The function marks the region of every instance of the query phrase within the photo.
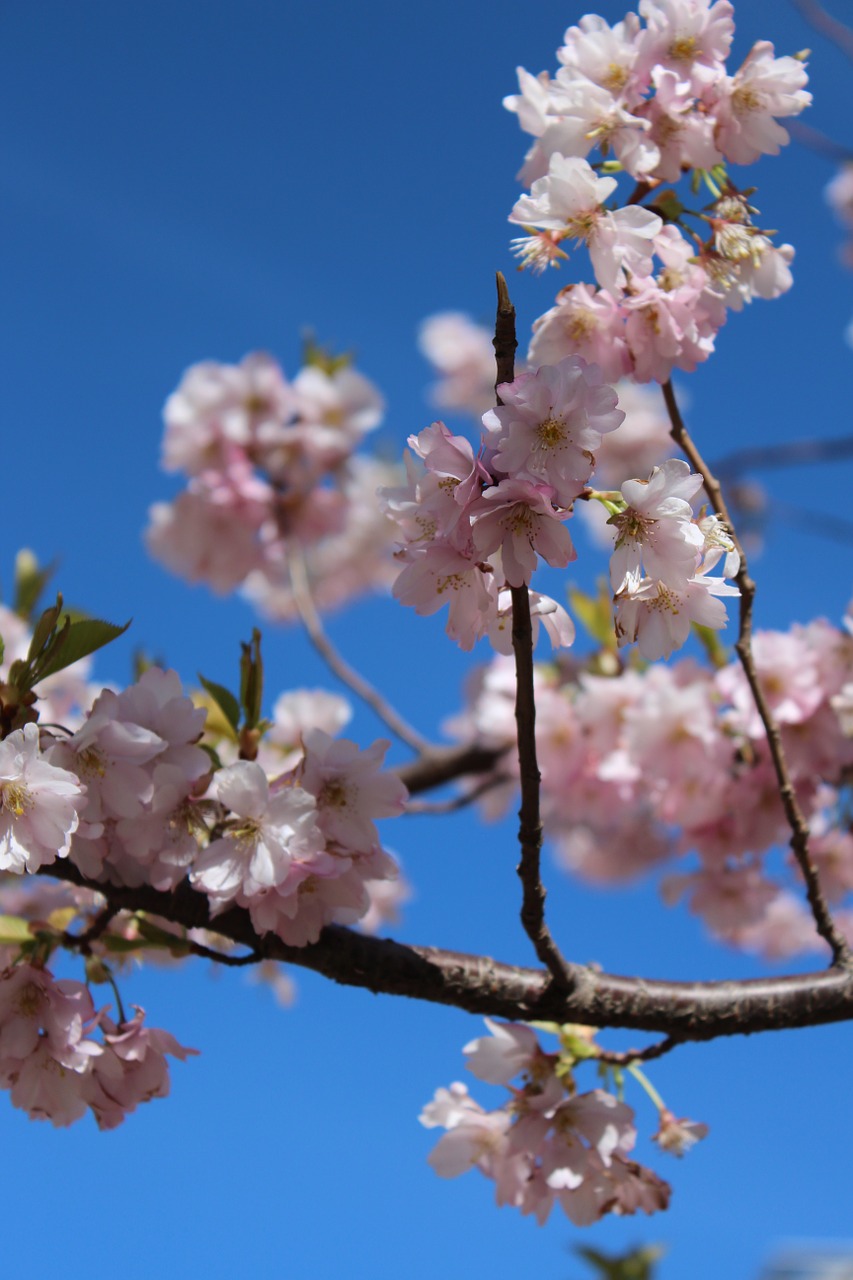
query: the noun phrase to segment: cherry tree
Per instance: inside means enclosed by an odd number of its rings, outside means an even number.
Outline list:
[[[267,621],[243,644],[236,681],[186,685],[175,671],[144,663],[125,689],[97,685],[90,657],[126,629],[42,602],[49,574],[20,555],[14,600],[0,612],[0,871],[0,1077],[15,1107],[64,1127],[89,1114],[106,1130],[169,1089],[170,1062],[196,1053],[121,999],[122,972],[129,963],[204,959],[220,966],[255,966],[273,985],[302,968],[343,984],[460,1009],[483,1018],[461,1051],[472,1076],[504,1093],[493,1107],[462,1082],[437,1083],[419,1119],[438,1134],[429,1163],[445,1179],[476,1170],[493,1181],[496,1200],[544,1223],[555,1210],[582,1227],[610,1214],[656,1213],[670,1204],[664,1161],[708,1137],[705,1122],[661,1098],[650,1063],[688,1043],[838,1022],[853,1018],[853,852],[844,791],[853,757],[853,618],[754,630],[756,589],[735,508],[688,426],[672,379],[712,360],[719,332],[749,304],[771,302],[792,287],[794,248],[761,223],[753,191],[733,172],[785,147],[788,121],[810,105],[805,61],[760,40],[738,66],[730,61],[735,12],[728,0],[645,0],[615,26],[589,14],[566,31],[551,72],[518,71],[518,91],[504,101],[531,140],[519,175],[524,191],[508,212],[521,268],[572,276],[537,320],[522,359],[511,291],[499,272],[492,332],[455,312],[428,318],[420,339],[439,376],[437,402],[472,419],[470,437],[436,421],[411,434],[403,465],[376,455],[368,443],[383,414],[381,391],[346,358],[308,343],[303,367],[290,379],[270,354],[192,365],[166,402],[163,468],[186,478],[178,498],[152,506],[145,542],[167,570],[224,596],[239,589]],[[385,841],[405,852],[404,815],[478,807],[485,823],[518,804],[518,914],[528,950],[516,963],[382,935],[411,891]],[[718,940],[777,959],[816,951],[823,968],[741,981],[611,974],[575,958],[546,913],[545,841],[570,873],[598,884],[625,882],[669,863],[662,894],[687,906]],[[430,741],[345,659],[326,634],[324,613],[377,590],[422,616],[446,611],[448,640],[482,660],[446,744]],[[409,751],[408,763],[385,767],[389,740],[360,743],[342,736],[352,710],[340,693],[296,688],[274,697],[263,682],[266,627],[299,621],[333,673]],[[572,521],[581,521],[610,562],[600,595],[565,595],[558,576],[577,559]],[[637,1162],[635,1096],[651,1099],[662,1171]],[[608,1047],[614,1028],[643,1034],[627,1050]],[[849,214],[847,174],[832,195]],[[55,976],[69,956],[79,976]]]

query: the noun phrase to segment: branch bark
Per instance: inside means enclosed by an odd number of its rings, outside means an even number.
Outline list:
[[[773,715],[758,676],[751,648],[753,612],[756,585],[749,573],[747,560],[730,515],[719,483],[688,433],[679,410],[671,380],[661,386],[670,419],[672,439],[685,455],[696,472],[702,475],[705,489],[714,512],[723,520],[740,558],[740,567],[735,579],[741,591],[739,633],[735,648],[763,725],[778,784],[779,794],[791,832],[790,845],[804,880],[808,899],[818,932],[831,948],[833,965],[853,968],[853,956],[845,939],[836,925],[821,887],[816,867],[811,859],[808,846],[809,828],[798,801],[787,764],[779,726]]]
[[[515,657],[516,683],[515,717],[516,721],[521,791],[519,826],[520,861],[517,868],[523,891],[521,914],[522,924],[540,960],[561,986],[570,987],[573,980],[571,969],[553,939],[545,919],[544,909],[546,894],[541,878],[540,869],[543,838],[540,805],[541,774],[538,767],[535,736],[535,705],[532,627],[528,587],[511,586],[512,612],[512,643]],[[502,404],[498,386],[514,381],[514,354],[517,347],[514,307],[510,300],[505,279],[499,271],[497,275],[498,300],[494,344],[497,368],[496,395],[498,405]]]
[[[257,958],[281,961],[320,973],[334,982],[378,993],[409,997],[507,1020],[571,1022],[596,1027],[623,1027],[653,1032],[682,1041],[707,1041],[726,1036],[796,1028],[853,1020],[853,971],[838,967],[814,973],[739,981],[679,982],[607,974],[585,966],[571,965],[572,989],[568,990],[546,971],[501,963],[491,958],[365,936],[339,926],[326,927],[317,943],[302,948],[289,946],[272,934],[257,935],[247,910],[234,907],[211,920],[207,898],[184,882],[172,893],[158,891],[149,886],[121,887],[87,881],[73,863],[63,858],[39,873],[100,892],[115,910],[144,911],[189,929],[208,928],[255,953]]]

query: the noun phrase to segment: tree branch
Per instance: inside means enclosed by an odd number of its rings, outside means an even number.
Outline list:
[[[853,31],[841,21],[834,18],[815,0],[792,0],[794,6],[809,25],[816,31],[842,50],[848,58],[853,59]]]
[[[711,464],[718,478],[727,479],[751,470],[824,463],[853,456],[853,434],[825,439],[807,438],[767,445],[742,448],[725,455]]]
[[[535,734],[535,705],[532,627],[528,587],[511,586],[512,610],[512,642],[515,658],[516,680],[515,717],[516,721],[521,790],[518,836],[521,854],[517,869],[523,890],[521,921],[538,957],[560,984],[570,987],[572,979],[570,969],[551,936],[544,914],[546,894],[540,875],[540,863],[543,838],[540,808],[540,773],[537,760]],[[503,404],[498,389],[501,384],[512,382],[514,377],[514,357],[517,346],[514,308],[502,273],[497,272],[498,301],[494,341],[497,368],[496,395],[498,405]]]
[[[485,747],[476,743],[455,747],[434,747],[416,760],[395,770],[396,774],[406,786],[410,794],[422,793],[439,787],[466,775],[487,773],[493,769],[510,748],[509,744],[502,747]]]
[[[641,1049],[633,1049],[622,1052],[600,1050],[595,1057],[597,1061],[616,1066],[625,1066],[633,1063],[644,1062],[657,1059],[672,1051],[684,1042],[681,1037],[668,1035],[662,1039]]]
[[[845,939],[836,926],[821,887],[816,867],[811,859],[808,846],[809,828],[799,804],[787,765],[779,727],[772,713],[759,680],[751,648],[752,620],[756,584],[749,574],[746,557],[726,505],[719,482],[711,472],[688,432],[679,411],[671,380],[661,385],[670,420],[672,438],[688,459],[695,471],[701,475],[712,508],[725,524],[740,558],[740,567],[735,579],[741,591],[739,635],[735,647],[765,731],[768,747],[778,782],[779,794],[792,835],[790,845],[805,881],[807,896],[818,932],[831,948],[833,965],[853,967],[853,956]]]
[[[61,859],[38,872],[100,892],[116,910],[145,911],[189,929],[207,928],[256,953],[258,958],[284,962],[316,972],[344,985],[456,1007],[472,1013],[518,1021],[572,1022],[594,1027],[627,1027],[688,1041],[707,1041],[725,1036],[804,1027],[853,1020],[853,970],[837,967],[814,973],[740,981],[678,982],[606,974],[584,966],[570,965],[573,985],[569,991],[548,972],[500,963],[492,959],[362,935],[337,925],[324,929],[317,943],[304,947],[289,946],[272,934],[257,935],[247,910],[235,907],[211,919],[208,900],[185,881],[169,894],[148,886],[126,887],[88,881],[69,859]]]
[[[393,734],[419,754],[429,752],[431,744],[401,716],[379,692],[339,654],[327,636],[310,591],[304,558],[299,547],[290,542],[287,553],[289,573],[293,598],[309,638],[317,651],[335,675],[376,713]]]

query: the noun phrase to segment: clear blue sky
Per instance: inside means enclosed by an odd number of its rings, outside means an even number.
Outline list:
[[[246,604],[188,590],[147,559],[140,540],[148,505],[176,489],[158,470],[161,405],[188,363],[269,348],[295,373],[303,326],[357,356],[388,397],[387,447],[394,452],[431,417],[423,395],[429,372],[414,345],[419,320],[448,307],[491,319],[495,268],[511,272],[507,218],[526,141],[500,101],[515,88],[514,67],[551,68],[563,30],[585,10],[547,0],[525,9],[506,0],[443,0],[411,8],[386,0],[308,5],[257,0],[47,0],[0,10],[0,208],[5,540],[0,575],[7,585],[18,545],[61,560],[59,583],[69,601],[134,628],[97,668],[106,678],[126,680],[134,645],[166,659],[183,673],[229,681],[254,619]],[[463,1075],[461,1047],[480,1027],[462,1014],[335,988],[299,973],[297,1007],[284,1012],[242,975],[195,969],[139,972],[124,993],[203,1056],[175,1069],[172,1099],[143,1108],[117,1132],[100,1136],[89,1123],[57,1132],[4,1107],[5,1268],[37,1274],[115,1268],[126,1280],[200,1273],[213,1280],[258,1272],[301,1280],[539,1276],[580,1280],[566,1249],[582,1236],[558,1216],[544,1229],[492,1205],[492,1186],[474,1173],[454,1184],[439,1181],[424,1162],[433,1140],[415,1119],[435,1088]],[[676,1185],[672,1212],[657,1219],[603,1223],[582,1237],[612,1251],[635,1241],[666,1240],[671,1250],[662,1280],[751,1280],[770,1245],[783,1236],[838,1238],[850,1233],[849,1027],[688,1048],[657,1065],[653,1077],[675,1110],[709,1122],[712,1137],[678,1166],[652,1157]],[[688,382],[693,426],[711,457],[743,444],[849,433],[853,356],[841,336],[853,310],[853,278],[837,265],[841,235],[821,197],[832,166],[801,147],[751,169],[763,220],[797,247],[793,293],[731,318],[714,359]],[[387,832],[417,890],[400,937],[530,962],[517,920],[512,825],[483,832],[468,814],[447,827],[412,819]],[[571,956],[623,972],[715,977],[755,971],[752,964],[708,944],[695,920],[662,911],[652,887],[601,897],[562,881],[550,865],[552,922]],[[330,625],[349,655],[429,734],[456,706],[469,660],[442,639],[442,620],[421,621],[383,601],[349,610]],[[777,521],[760,562],[759,626],[842,614],[852,590],[847,549]],[[737,8],[739,50],[769,38],[782,54],[813,46],[811,123],[851,145],[852,67],[787,6],[748,0]],[[849,513],[850,466],[776,476],[773,489],[788,503]],[[330,683],[297,633],[266,633],[270,697],[289,686]],[[511,276],[522,331],[549,305],[555,281]],[[354,733],[367,741],[379,728],[361,713]],[[655,1119],[637,1098],[641,1128],[650,1133]],[[613,21],[625,6],[605,2],[598,9]],[[444,698],[422,676],[434,670]]]

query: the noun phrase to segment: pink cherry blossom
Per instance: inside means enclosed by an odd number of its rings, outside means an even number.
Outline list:
[[[645,566],[648,575],[677,590],[684,588],[697,569],[700,552],[705,542],[703,533],[693,522],[693,512],[689,502],[702,486],[702,476],[691,473],[688,464],[680,460],[670,459],[652,471],[648,481],[630,480],[624,482],[620,490],[628,508],[611,518],[617,538],[611,561],[611,581],[615,594],[625,589],[636,590],[642,577],[641,564]]]
[[[325,842],[318,825],[317,805],[313,796],[299,786],[286,786],[271,795],[266,775],[256,762],[241,761],[218,772],[214,785],[215,796],[233,817],[235,823],[198,855],[191,878],[194,884],[208,894],[217,910],[240,894],[246,897],[283,883],[287,877],[292,859],[324,850]]]
[[[536,1034],[532,1029],[519,1024],[499,1023],[487,1018],[485,1022],[490,1034],[471,1041],[462,1049],[468,1060],[467,1066],[478,1078],[492,1084],[507,1084],[516,1076],[528,1070],[532,1060],[539,1052],[539,1043]]]
[[[402,782],[392,774],[379,772],[390,742],[380,739],[363,751],[354,743],[345,739],[334,740],[320,729],[310,729],[304,736],[305,758],[301,776],[302,787],[316,798],[319,826],[326,837],[344,851],[367,852],[380,840],[373,819],[399,815],[403,811],[408,793]]]
[[[431,389],[431,399],[440,407],[469,413],[478,418],[494,404],[495,359],[491,333],[462,313],[446,312],[431,316],[422,322],[418,336],[419,347],[441,378]]]
[[[561,521],[566,517],[552,506],[553,490],[550,486],[520,479],[507,479],[486,490],[471,510],[472,529],[475,546],[485,556],[500,550],[503,573],[507,583],[513,587],[527,584],[535,570],[538,556],[554,567],[564,567],[577,556],[568,529]]]
[[[792,57],[775,58],[773,45],[765,40],[754,45],[735,77],[726,77],[718,87],[718,100],[713,108],[717,121],[715,140],[725,157],[737,164],[750,164],[764,154],[777,155],[781,147],[789,141],[789,134],[774,118],[799,114],[811,101],[811,96],[804,88],[808,78],[802,61]]]
[[[565,157],[557,153],[551,156],[548,174],[533,183],[530,195],[521,197],[510,214],[510,221],[547,230],[559,231],[587,246],[597,280],[604,290],[615,293],[626,284],[626,271],[645,276],[651,269],[651,241],[663,225],[657,214],[635,206],[629,206],[610,213],[604,209],[603,203],[616,187],[613,178],[599,178],[586,160],[575,157]]]
[[[0,744],[0,869],[20,874],[25,870],[32,872],[68,854],[72,836],[77,828],[86,790],[74,773],[51,762],[40,750],[38,726],[30,723],[8,735]]]
[[[697,576],[689,579],[684,589],[675,590],[656,580],[647,578],[640,581],[635,588],[625,591],[616,598],[616,629],[619,646],[636,641],[641,656],[652,662],[667,656],[686,642],[692,623],[718,630],[726,626],[727,618],[726,609],[719,596],[739,596],[739,589],[721,578]]]
[[[535,320],[529,354],[529,363],[533,366],[556,365],[566,357],[576,355],[600,368],[605,381],[612,383],[632,372],[632,362],[624,334],[625,314],[617,301],[610,293],[580,283],[568,286],[558,293],[556,305]]]
[[[604,434],[614,431],[624,421],[624,414],[617,407],[616,392],[603,381],[599,369],[578,357],[568,357],[555,365],[542,367],[498,388],[503,404],[484,415],[483,426],[490,434],[490,445],[495,450],[492,462],[493,469],[515,479],[521,478],[551,486],[559,506],[569,507],[581,492],[592,471],[591,453],[597,448]]]

